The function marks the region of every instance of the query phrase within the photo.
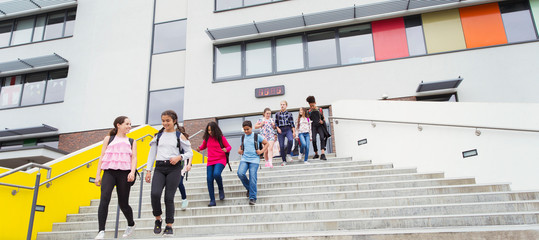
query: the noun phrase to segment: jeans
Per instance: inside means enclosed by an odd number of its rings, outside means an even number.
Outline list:
[[[282,126],[284,127],[280,127],[282,133],[278,134],[278,138],[280,149],[280,154],[283,162],[286,162],[286,157],[287,153],[291,152],[291,150],[293,143],[293,135],[292,128],[289,126]],[[285,136],[288,140],[286,148],[285,147],[285,142],[284,144]]]
[[[188,199],[187,198],[185,187],[183,183],[184,177],[185,176],[181,176],[179,186],[178,184],[178,188],[181,194],[182,200]]]
[[[310,140],[310,135],[307,131],[306,133],[300,133],[299,136],[300,144],[301,144],[300,148],[300,152],[304,154],[304,161],[308,161],[309,150]]]
[[[256,200],[257,198],[257,173],[259,165],[258,163],[251,163],[243,161],[241,161],[238,168],[237,174],[239,178],[244,186],[249,192],[249,199],[253,199]],[[249,171],[249,179],[247,178],[246,173],[248,169]]]
[[[129,200],[130,190],[131,187],[127,180],[127,177],[130,171],[128,170],[105,170],[102,177],[101,186],[101,197],[99,206],[98,211],[98,219],[99,231],[104,231],[107,217],[108,213],[108,209],[111,198],[112,193],[114,186],[116,186],[116,190],[121,211],[122,211],[128,222],[128,226],[134,226],[133,213],[132,209],[129,204]]]
[[[164,199],[166,210],[166,214],[165,223],[174,223],[174,214],[175,210],[174,201],[174,197],[175,193],[180,181],[181,171],[182,168],[180,164],[172,165],[169,163],[164,164],[158,163],[162,161],[160,161],[155,163],[156,165],[151,184],[151,203],[153,211],[153,216],[161,216],[162,212],[161,204],[160,202],[162,193],[164,187],[165,191],[165,195]]]
[[[321,125],[315,126],[313,125],[312,129],[313,137],[313,149],[316,153],[318,151],[317,142],[317,133],[320,137],[320,143],[321,147],[320,148],[325,151],[326,149],[326,143],[327,137],[325,136],[323,128],[325,126]]]
[[[221,174],[225,166],[222,164],[214,164],[216,165],[207,166],[207,185],[211,203],[212,202],[215,202],[215,198],[214,187],[213,182],[216,181],[218,186],[219,192],[220,192],[224,191],[223,186],[223,184]]]

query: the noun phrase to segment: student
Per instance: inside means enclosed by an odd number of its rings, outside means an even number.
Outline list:
[[[282,162],[281,166],[285,166],[287,162],[287,153],[291,152],[292,144],[293,146],[293,141],[296,135],[294,122],[292,114],[287,111],[287,102],[284,100],[280,102],[281,109],[279,110],[281,111],[276,113],[275,118],[276,127],[278,134],[278,139],[280,147],[280,154],[283,162]],[[288,139],[288,143],[285,149],[284,141],[286,137]]]
[[[303,107],[299,109],[299,111],[297,125],[296,124],[300,145],[300,152],[298,156],[298,160],[301,160],[302,156],[301,152],[302,153],[304,154],[304,163],[309,163],[308,161],[309,149],[310,141],[313,141],[310,137],[311,127],[311,123],[312,123],[308,117],[306,111]]]
[[[247,120],[243,122],[242,126],[245,134],[242,138],[243,141],[238,152],[242,157],[238,169],[237,174],[242,183],[247,190],[247,195],[249,198],[249,205],[255,205],[257,197],[257,173],[260,161],[259,155],[263,153],[267,150],[269,144],[265,138],[261,134],[257,134],[255,143],[255,135],[252,131],[252,122]],[[262,149],[257,149],[260,143],[264,144]],[[249,178],[247,178],[246,173],[249,169]]]
[[[184,182],[185,171],[183,170],[182,169],[181,175],[180,182],[178,186],[182,199],[182,201],[181,210],[184,211],[186,210],[188,206],[188,202],[185,187],[183,182]],[[191,169],[192,166],[192,161],[189,161],[189,164],[188,164]]]
[[[163,236],[173,236],[172,224],[174,223],[174,213],[175,209],[174,202],[174,196],[180,181],[182,167],[186,164],[186,171],[191,170],[191,164],[187,162],[192,158],[193,154],[189,140],[184,128],[179,126],[177,114],[171,110],[166,110],[161,115],[163,128],[159,131],[149,144],[151,147],[149,152],[145,179],[147,183],[152,183],[151,188],[151,203],[155,219],[154,234],[160,234],[162,230],[162,217],[161,198],[164,187],[165,193],[164,199],[166,210],[166,219],[165,217],[166,226],[163,232]],[[151,173],[154,163],[155,160],[155,169],[153,177],[151,179]]]
[[[226,153],[231,151],[231,146],[230,146],[216,122],[211,122],[207,124],[203,138],[203,143],[198,149],[199,152],[207,148],[207,153],[208,157],[207,162],[207,184],[210,200],[208,207],[216,206],[213,181],[215,180],[218,186],[220,200],[225,200],[225,194],[221,174],[227,162],[227,158]]]
[[[133,211],[129,204],[129,199],[131,184],[134,180],[137,163],[136,152],[136,142],[131,139],[127,138],[126,134],[131,130],[131,121],[126,116],[119,116],[113,121],[114,128],[110,131],[109,136],[104,137],[101,155],[98,163],[95,181],[95,186],[101,186],[101,197],[98,212],[99,233],[94,239],[104,239],[106,221],[108,213],[108,208],[111,198],[112,192],[115,186],[118,197],[118,203],[120,208],[127,220],[128,225],[122,237],[127,237],[133,233],[135,228],[135,223],[133,219]],[[105,170],[101,179],[101,170]]]
[[[326,146],[326,142],[330,135],[325,124],[323,112],[322,108],[318,108],[316,105],[316,101],[314,96],[309,96],[306,100],[309,104],[310,108],[308,113],[312,122],[312,137],[313,149],[315,153],[313,159],[320,157],[321,160],[327,160],[325,154]],[[321,151],[321,156],[318,155],[317,140],[317,133],[320,137]]]
[[[271,118],[271,112],[270,108],[265,108],[263,114],[263,118],[259,119],[257,123],[255,125],[255,129],[257,129],[261,128],[260,134],[267,140],[268,144],[268,149],[264,154],[264,158],[266,162],[264,167],[268,167],[273,168],[272,159],[273,161],[273,146],[275,142],[276,138],[275,137],[275,123],[273,118]]]

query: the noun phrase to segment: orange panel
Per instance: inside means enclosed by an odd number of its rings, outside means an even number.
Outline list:
[[[507,43],[507,39],[499,8],[498,3],[490,3],[490,4],[461,8],[459,10],[467,48],[473,48]]]

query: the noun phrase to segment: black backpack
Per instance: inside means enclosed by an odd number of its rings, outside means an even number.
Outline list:
[[[228,166],[230,171],[232,171],[232,169],[230,165],[229,158],[230,152],[225,152],[226,158],[226,163]],[[224,148],[225,148],[223,143],[222,141],[222,137],[216,140],[219,142],[221,149]]]
[[[133,182],[129,182],[130,186],[133,186],[137,178],[137,175],[141,176],[140,175],[138,171],[135,171],[135,176]],[[110,144],[114,139],[115,137],[115,135],[111,135],[113,136],[110,136],[108,143],[109,146]],[[134,139],[133,138],[129,138],[129,140],[131,147],[132,148],[134,141]]]

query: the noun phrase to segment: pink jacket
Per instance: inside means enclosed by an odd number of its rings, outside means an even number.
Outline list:
[[[207,148],[209,150],[207,151],[208,157],[207,166],[215,165],[216,164],[221,164],[226,165],[226,156],[221,147],[218,141],[213,137],[209,137],[208,141],[207,143],[205,139],[202,144],[199,148],[201,151]],[[223,135],[222,140],[223,146],[225,147],[227,152],[231,152],[231,147],[230,145],[224,136]]]

